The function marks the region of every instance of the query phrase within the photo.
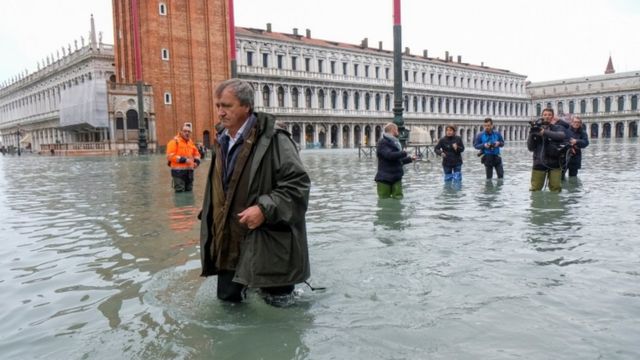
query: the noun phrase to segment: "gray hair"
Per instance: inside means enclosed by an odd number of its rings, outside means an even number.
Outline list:
[[[214,95],[219,98],[225,90],[229,89],[235,96],[239,101],[241,106],[248,106],[251,112],[253,111],[254,105],[254,91],[252,86],[248,82],[238,79],[229,79],[222,82],[217,85],[214,91]]]
[[[392,129],[397,129],[397,125],[395,123],[389,122],[391,123],[387,123],[384,127],[384,132],[386,133],[390,133]]]

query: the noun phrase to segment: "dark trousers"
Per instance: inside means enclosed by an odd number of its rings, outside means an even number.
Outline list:
[[[504,175],[504,171],[501,157],[498,155],[493,155],[487,154],[483,156],[482,162],[485,166],[486,178],[490,180],[493,176],[493,169],[495,168],[497,176],[500,180]]]
[[[236,272],[232,271],[222,271],[218,274],[217,293],[217,297],[221,300],[232,302],[241,302],[245,297],[246,287],[243,285],[232,281]],[[294,289],[294,285],[285,285],[287,286],[269,287],[260,288],[262,292],[271,295],[286,295],[292,293]]]
[[[171,173],[173,181],[173,187],[175,192],[192,191],[193,184],[194,170],[176,170],[172,169]]]

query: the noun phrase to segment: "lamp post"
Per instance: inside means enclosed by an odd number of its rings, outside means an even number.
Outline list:
[[[394,109],[393,107],[394,118],[393,122],[397,125],[399,132],[399,140],[403,148],[405,147],[408,136],[409,130],[404,127],[403,114],[402,83],[402,56],[401,49],[402,45],[401,36],[401,0],[393,0],[394,4],[394,24],[393,28],[394,42]]]

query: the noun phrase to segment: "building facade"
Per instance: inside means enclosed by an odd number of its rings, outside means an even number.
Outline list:
[[[155,115],[155,128],[149,128],[150,136],[155,132],[160,146],[164,146],[170,139],[174,137],[184,122],[192,122],[194,140],[209,146],[215,119],[213,92],[215,84],[229,77],[228,42],[226,0],[187,0],[173,1],[141,0],[136,1],[139,22],[135,25],[131,0],[113,0],[114,37],[116,77],[116,84],[135,84],[137,80],[136,73],[136,60],[134,42],[135,30],[139,30],[141,77],[143,82],[152,88],[153,96],[153,111]]]
[[[393,120],[393,51],[382,50],[382,43],[376,48],[370,48],[366,39],[359,45],[354,45],[316,39],[312,38],[309,29],[303,36],[295,28],[292,33],[274,33],[268,23],[266,30],[247,28],[236,28],[237,40],[238,76],[250,82],[255,89],[256,109],[272,113],[287,124],[295,139],[303,147],[340,148],[373,145],[380,138],[384,124]],[[459,133],[468,143],[481,129],[484,118],[491,117],[508,140],[525,140],[530,116],[530,99],[526,91],[526,76],[503,70],[463,63],[459,55],[456,62],[447,52],[443,59],[428,57],[426,51],[420,56],[412,55],[406,48],[403,57],[403,100],[405,126],[411,130],[410,142],[431,143],[444,135],[444,126],[450,123],[457,125]]]
[[[26,73],[5,82],[0,90],[0,143],[7,148],[21,148],[31,152],[98,153],[113,153],[119,151],[138,151],[138,119],[135,86],[115,83],[115,72],[113,46],[102,42],[101,36],[96,36],[95,25],[91,17],[91,29],[86,44],[84,38],[65,47],[38,63],[38,70],[32,74]],[[146,109],[153,109],[151,88],[147,87],[145,94]],[[154,115],[152,111],[145,114],[145,118],[153,129]],[[155,148],[153,134],[150,148]]]
[[[576,115],[580,117],[591,138],[625,138],[638,136],[638,124],[640,120],[640,110],[638,104],[638,100],[640,96],[640,71],[619,73],[614,72],[610,61],[605,74],[585,77],[534,83],[530,84],[527,89],[530,96],[535,116],[539,117],[543,108],[552,108],[560,116]]]

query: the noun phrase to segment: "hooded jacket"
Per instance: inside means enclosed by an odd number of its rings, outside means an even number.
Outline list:
[[[234,281],[250,287],[265,287],[291,285],[308,280],[310,272],[305,216],[309,200],[310,180],[301,161],[295,144],[287,131],[275,126],[275,117],[264,113],[255,113],[257,120],[243,144],[225,194],[222,185],[222,154],[220,144],[216,141],[213,148],[211,165],[206,184],[201,219],[200,241],[202,276],[216,275],[221,270],[235,271]],[[252,230],[239,223],[237,213],[253,205],[258,205],[266,219],[261,226]],[[219,135],[224,129],[219,125],[217,129]]]

